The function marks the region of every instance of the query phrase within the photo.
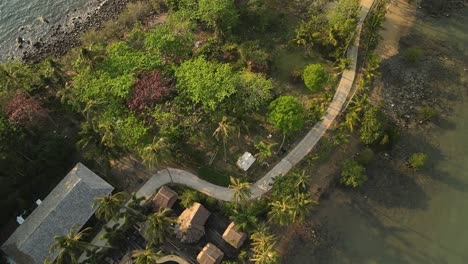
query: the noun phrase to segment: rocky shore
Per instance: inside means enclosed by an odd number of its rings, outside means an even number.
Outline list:
[[[102,27],[103,23],[118,16],[124,10],[127,3],[134,2],[138,0],[103,0],[95,4],[88,10],[76,10],[70,17],[66,17],[62,23],[55,24],[47,35],[41,38],[33,40],[25,40],[22,36],[18,36],[16,49],[11,54],[14,59],[19,59],[28,62],[41,60],[50,55],[57,56],[61,56],[74,47],[78,46],[80,42],[79,38],[82,32],[92,29],[98,29]],[[41,23],[49,23],[46,18],[41,18]]]

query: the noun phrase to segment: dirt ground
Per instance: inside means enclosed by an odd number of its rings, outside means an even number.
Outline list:
[[[415,2],[410,3],[406,0],[391,0],[387,10],[386,18],[382,25],[382,30],[379,31],[380,40],[375,52],[376,52],[381,60],[387,59],[398,54],[399,50],[399,42],[402,37],[408,34],[409,30],[413,24],[415,19],[415,15],[418,4]]]

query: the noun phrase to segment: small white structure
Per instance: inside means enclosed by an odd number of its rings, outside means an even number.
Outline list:
[[[245,152],[238,160],[237,162],[237,166],[241,168],[242,170],[247,171],[256,160],[256,159],[251,153],[247,152]]]

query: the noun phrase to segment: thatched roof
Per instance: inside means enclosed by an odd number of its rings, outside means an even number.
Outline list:
[[[207,244],[198,255],[197,257],[197,261],[201,264],[220,264],[224,256],[224,253],[214,245],[211,243],[207,243]]]
[[[89,219],[93,214],[95,210],[91,207],[95,197],[103,196],[112,192],[114,188],[79,162],[68,174],[52,191],[37,208],[33,211],[2,246],[2,250],[12,259],[18,264],[42,264],[48,253],[50,246],[54,243],[54,236],[67,234],[73,225],[76,224],[81,228]]]
[[[164,186],[160,188],[158,192],[152,200],[153,206],[156,211],[160,208],[171,208],[176,201],[177,199],[177,193],[168,187]]]
[[[222,236],[224,240],[237,249],[241,247],[245,240],[247,236],[244,232],[240,232],[236,230],[234,222],[231,222],[231,223],[226,229]]]
[[[191,207],[184,210],[177,220],[177,224],[175,229],[177,237],[183,242],[188,243],[192,243],[196,242],[205,234],[205,230],[204,226],[206,221],[210,215],[210,213],[204,206],[199,203],[194,203]]]

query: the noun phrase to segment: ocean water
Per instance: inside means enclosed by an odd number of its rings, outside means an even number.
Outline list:
[[[17,49],[17,40],[20,36],[26,43],[33,43],[39,40],[44,40],[59,24],[63,27],[68,27],[72,25],[74,17],[81,16],[105,0],[0,0],[0,60],[4,60],[8,58],[12,55],[17,55],[23,51]]]

